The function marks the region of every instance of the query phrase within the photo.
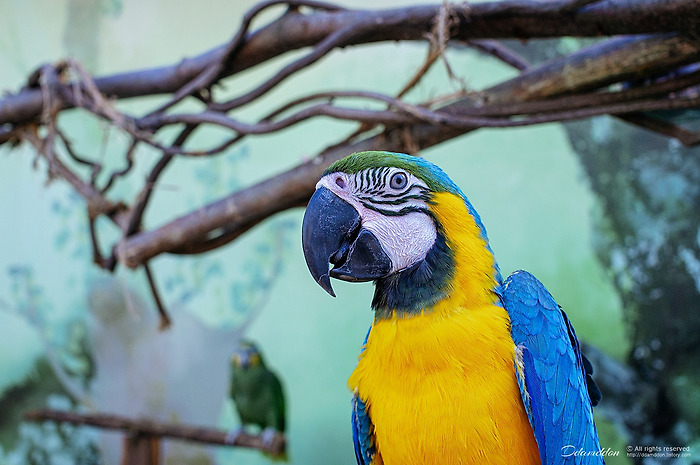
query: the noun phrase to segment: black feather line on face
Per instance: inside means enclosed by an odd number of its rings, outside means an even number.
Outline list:
[[[417,189],[421,195],[428,195],[430,191],[423,186],[417,184],[413,184],[400,193],[386,192],[381,193],[380,196],[384,198],[398,198],[408,194],[415,189]]]
[[[394,311],[403,316],[408,316],[429,308],[439,301],[448,296],[450,290],[449,285],[453,277],[454,269],[454,254],[447,244],[444,234],[438,230],[436,240],[424,259],[408,268],[376,281],[375,292],[372,304],[376,318],[391,318]]]
[[[428,200],[422,193],[417,195],[408,195],[404,197],[398,199],[390,200],[378,200],[374,198],[366,196],[360,197],[359,200],[364,202],[365,201],[372,204],[377,205],[400,205],[408,202],[408,200]]]
[[[369,209],[380,213],[386,216],[402,216],[414,212],[419,212],[431,215],[430,211],[426,208],[417,206],[408,206],[401,209],[397,211],[388,210],[377,207],[369,203],[361,202],[363,206]]]
[[[374,169],[376,170],[371,170],[370,172],[372,179],[372,185],[376,187],[379,182],[379,174],[380,170],[378,170]]]

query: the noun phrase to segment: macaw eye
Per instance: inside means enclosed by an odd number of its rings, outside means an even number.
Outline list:
[[[260,356],[257,354],[252,354],[250,357],[250,366],[251,366],[255,367],[259,365],[261,360],[260,361]]]
[[[238,354],[234,354],[236,355],[232,356],[232,363],[237,367],[241,367],[241,359],[239,355]]]
[[[398,172],[391,176],[389,185],[393,189],[402,189],[406,187],[408,180],[408,178],[406,174],[402,172]]]

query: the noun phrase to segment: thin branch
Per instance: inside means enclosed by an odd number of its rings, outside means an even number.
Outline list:
[[[435,48],[431,46],[428,51],[428,54],[424,63],[398,93],[396,98],[399,99],[406,95],[409,91],[417,85],[423,77],[437,60],[440,54]]]
[[[330,35],[317,45],[312,52],[305,56],[296,60],[284,67],[268,80],[246,94],[223,103],[210,105],[212,110],[217,111],[226,112],[251,102],[267,92],[282,82],[287,78],[296,72],[311,65],[327,54],[331,50],[346,43],[350,39],[354,36],[365,32],[372,26],[362,26],[350,25]]]
[[[150,199],[156,182],[160,175],[172,160],[174,154],[170,153],[164,153],[152,169],[147,178],[144,188],[138,196],[135,204],[131,212],[130,217],[124,232],[126,237],[136,232],[140,227],[143,215]],[[186,140],[195,131],[197,124],[188,124],[179,134],[172,145],[176,147],[182,146]]]
[[[347,11],[344,7],[324,2],[296,0],[272,0],[260,3],[249,10],[243,17],[242,23],[234,37],[229,44],[220,63],[217,73],[214,80],[218,80],[226,77],[224,71],[232,66],[237,55],[244,45],[247,33],[254,18],[263,11],[273,6],[286,5],[291,10],[292,8],[307,7],[317,10],[326,11]],[[210,82],[207,86],[212,84]]]
[[[80,64],[70,58],[54,67],[46,66],[42,67],[41,75],[46,78],[48,86],[42,88],[42,97],[44,101],[49,102],[53,112],[58,112],[62,106],[68,105],[75,108],[82,108],[105,120],[111,125],[131,135],[136,140],[142,142],[171,155],[175,154],[172,150],[153,139],[152,134],[137,129],[134,118],[118,111],[110,101],[100,93],[96,83]],[[78,79],[73,81],[69,86],[64,85],[58,80],[59,69],[61,73],[73,72],[77,74]],[[46,110],[50,106],[44,105],[43,119],[47,118]]]
[[[194,114],[165,115],[159,118],[159,125],[187,123],[191,125],[207,123],[231,129],[240,134],[264,134],[278,131],[314,117],[324,116],[342,120],[361,121],[366,123],[392,126],[423,122],[431,124],[465,128],[488,127],[499,128],[524,126],[557,121],[566,121],[607,114],[613,114],[643,111],[691,108],[698,105],[699,98],[676,98],[623,101],[571,109],[545,101],[511,105],[507,108],[520,108],[519,112],[507,114],[512,115],[523,114],[526,108],[537,115],[526,117],[502,117],[480,116],[471,113],[488,114],[490,107],[483,107],[473,112],[467,109],[460,111],[434,111],[405,103],[377,94],[376,98],[391,104],[397,104],[401,112],[382,110],[364,110],[336,106],[328,104],[319,104],[308,107],[286,118],[277,121],[252,124],[241,123],[218,112],[205,112]],[[504,113],[502,106],[494,105],[498,113]],[[587,96],[589,104],[597,94]],[[555,108],[557,110],[539,111],[543,108]],[[583,99],[574,99],[579,102]]]
[[[68,168],[63,163],[58,157],[46,154],[47,146],[46,140],[39,137],[35,130],[24,127],[20,132],[22,139],[31,143],[39,154],[42,154],[47,161],[51,175],[65,179],[86,200],[91,211],[94,216],[101,214],[111,217],[115,217],[115,221],[119,221],[117,217],[127,209],[122,203],[115,203],[103,197],[99,191],[89,184],[83,181]]]
[[[112,124],[117,127],[127,129],[130,125],[132,118],[128,117],[116,109],[112,102],[107,99],[101,92],[92,76],[85,70],[79,62],[70,58],[59,64],[64,70],[64,72],[72,72],[78,77],[72,81],[69,86],[63,85],[54,79],[53,87],[54,93],[64,100],[77,107],[83,108],[103,118]]]
[[[330,11],[339,11],[344,9],[333,5],[320,2],[290,1],[273,0],[257,4],[244,15],[241,25],[234,36],[225,48],[221,57],[210,64],[192,80],[188,82],[175,92],[172,98],[167,102],[151,112],[151,114],[162,113],[193,93],[202,89],[209,88],[212,84],[225,76],[224,70],[231,65],[244,44],[248,32],[253,19],[263,11],[273,6],[284,5],[297,7],[304,6]]]
[[[228,117],[224,114],[219,112],[207,111],[196,114],[186,114],[164,115],[158,119],[158,126],[183,123],[188,124],[211,124],[234,130],[239,134],[266,134],[284,129],[316,116],[325,116],[343,120],[371,122],[381,124],[407,124],[413,122],[414,118],[391,111],[374,111],[351,108],[343,108],[328,104],[318,104],[303,109],[289,117],[277,121],[252,124],[243,123]]]
[[[522,57],[499,42],[494,40],[484,39],[480,40],[477,39],[466,42],[470,45],[487,54],[495,57],[505,63],[521,71],[527,69],[530,65],[530,63]]]
[[[163,331],[169,328],[172,322],[160,296],[156,282],[148,263],[144,263],[143,267],[145,272],[151,293],[154,299],[159,316],[159,330]]]
[[[113,184],[117,178],[121,177],[129,173],[133,167],[133,157],[135,150],[138,145],[138,140],[133,140],[126,152],[124,157],[126,162],[125,166],[123,169],[115,171],[111,174],[108,180],[102,188],[101,191],[103,194],[110,189]]]
[[[76,162],[90,167],[91,169],[90,183],[93,187],[95,184],[95,180],[102,168],[101,164],[94,162],[83,157],[77,154],[73,148],[71,141],[67,138],[63,132],[56,128],[56,133],[59,137],[62,142],[65,149],[69,156]]]
[[[129,434],[136,434],[188,441],[200,443],[224,446],[233,446],[256,449],[266,452],[271,452],[270,448],[260,436],[251,435],[243,432],[238,435],[232,444],[227,440],[228,432],[220,430],[204,428],[190,425],[163,423],[144,419],[134,420],[122,416],[100,413],[78,413],[74,412],[44,409],[27,412],[23,417],[28,421],[49,421],[90,426],[102,429],[120,430]],[[279,453],[284,450],[284,443],[276,445]]]
[[[172,153],[186,157],[205,157],[222,154],[226,150],[243,139],[247,134],[236,134],[236,135],[213,147],[205,150],[184,150],[180,149]]]
[[[433,27],[428,37],[431,45],[443,63],[448,77],[452,81],[457,81],[462,89],[466,89],[466,82],[453,71],[446,55],[446,51],[450,40],[454,34],[454,30],[460,25],[460,16],[465,18],[465,21],[470,22],[469,16],[470,8],[466,3],[459,5],[444,1],[433,21]]]
[[[596,3],[600,2],[602,0],[568,0],[567,4],[563,7],[561,11],[566,13],[570,12],[574,12],[586,6]]]
[[[576,21],[563,20],[555,7],[562,8],[567,4],[560,2],[543,2],[550,5],[545,9],[540,2],[512,0],[500,2],[475,3],[470,6],[469,21],[461,20],[454,32],[454,39],[465,40],[484,38],[511,38],[524,39],[542,37],[577,36],[591,36],[669,32],[697,33],[700,22],[700,11],[695,0],[665,0],[640,2],[633,0],[619,0],[595,3],[577,12]],[[247,36],[232,65],[224,70],[224,75],[229,76],[290,51],[317,44],[349,24],[371,25],[365,34],[353,36],[353,45],[390,40],[425,40],[425,34],[429,32],[440,5],[371,11],[331,11],[317,12],[312,15],[288,14]],[[94,79],[100,93],[115,98],[126,98],[175,92],[194,79],[213,63],[220,61],[226,50],[225,45],[173,65]],[[18,93],[0,99],[0,125],[7,123],[15,124],[32,120],[40,115],[42,106],[41,90],[26,88]],[[71,106],[68,101],[63,103],[63,109]],[[391,19],[403,18],[400,24]]]
[[[406,147],[407,139],[398,136],[405,132],[388,127],[383,133],[367,139],[331,148],[312,160],[281,174],[244,189],[151,231],[144,231],[125,239],[118,248],[119,261],[133,268],[154,256],[167,251],[182,249],[187,242],[203,243],[211,232],[225,227],[227,238],[232,238],[275,213],[300,204],[308,199],[317,179],[328,164],[353,151],[378,149],[400,151]],[[497,104],[516,103],[580,91],[606,85],[634,76],[637,69],[652,69],[664,72],[689,62],[700,55],[700,49],[690,41],[679,37],[646,37],[639,39],[615,39],[605,44],[597,44],[566,57],[550,61],[527,70],[519,76],[481,92],[485,102]],[[455,127],[446,124],[414,123],[409,126],[413,141],[422,149],[475,129],[466,125]],[[438,110],[455,113],[474,107],[474,99],[462,99]],[[607,110],[632,111],[632,107],[610,106]],[[641,54],[641,50],[654,51],[650,54]],[[600,73],[597,69],[606,69],[604,76]]]
[[[113,271],[115,269],[117,262],[114,252],[106,259],[103,254],[100,247],[95,223],[96,219],[92,214],[92,213],[88,208],[88,222],[91,241],[93,262],[102,269],[109,271]]]
[[[666,121],[643,114],[638,113],[617,116],[622,120],[638,126],[676,139],[687,147],[691,147],[700,145],[700,132],[696,132],[690,131]]]

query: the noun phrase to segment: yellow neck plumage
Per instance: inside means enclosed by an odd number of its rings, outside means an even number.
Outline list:
[[[463,199],[451,193],[442,192],[434,194],[433,201],[430,208],[442,227],[448,245],[454,254],[454,274],[450,284],[451,290],[446,298],[437,303],[433,309],[438,312],[447,311],[466,305],[475,307],[496,302],[497,297],[493,290],[497,285],[495,260],[480,229],[469,212]]]
[[[364,400],[373,422],[377,455],[373,464],[436,464],[455,463],[532,464],[540,462],[536,444],[521,401],[513,366],[514,345],[510,335],[508,313],[499,305],[494,289],[498,284],[494,258],[481,231],[459,196],[447,193],[437,193],[429,207],[440,223],[448,244],[454,255],[454,269],[446,296],[418,314],[375,318],[365,349],[349,381],[349,388]]]

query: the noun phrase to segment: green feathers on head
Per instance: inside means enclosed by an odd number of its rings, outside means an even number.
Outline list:
[[[464,197],[460,190],[439,167],[419,157],[399,153],[383,151],[367,151],[354,153],[332,164],[323,174],[325,175],[336,172],[352,174],[369,169],[388,167],[393,167],[402,169],[421,179],[434,192],[449,192]]]
[[[405,170],[423,181],[432,192],[448,192],[463,199],[468,210],[481,232],[484,239],[488,242],[486,231],[479,215],[461,190],[448,176],[442,169],[430,162],[420,157],[399,153],[383,151],[367,151],[354,153],[334,163],[325,171],[324,175],[339,172],[351,174],[370,169],[375,169],[387,167],[394,167]],[[500,281],[500,273],[497,269],[498,280]]]

